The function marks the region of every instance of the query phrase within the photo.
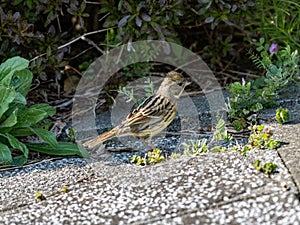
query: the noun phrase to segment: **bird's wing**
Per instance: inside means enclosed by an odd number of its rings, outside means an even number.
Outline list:
[[[124,121],[128,124],[133,124],[133,123],[137,124],[142,123],[149,123],[152,119],[154,123],[163,119],[163,114],[166,113],[166,110],[172,110],[173,107],[175,107],[166,97],[159,95],[152,95],[146,99],[135,109],[128,115]]]

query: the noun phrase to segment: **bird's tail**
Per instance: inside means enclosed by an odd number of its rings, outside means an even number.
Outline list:
[[[83,142],[83,146],[88,148],[92,148],[101,143],[115,136],[116,136],[117,130],[116,128],[113,129],[100,135],[95,138],[88,141],[84,143]]]

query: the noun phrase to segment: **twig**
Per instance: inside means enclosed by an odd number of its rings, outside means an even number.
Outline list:
[[[85,3],[88,4],[100,5],[102,3],[98,2],[94,2],[88,1],[85,0]]]
[[[54,108],[64,108],[72,104],[73,103],[73,99],[74,98],[70,99],[69,100],[62,103],[58,105],[54,106]]]
[[[116,27],[112,27],[108,28],[99,30],[86,33],[72,40],[65,44],[58,47],[57,50],[59,50],[72,44],[77,41],[82,39],[87,36],[103,32],[109,30],[113,28],[114,28]],[[31,61],[29,62],[34,61],[39,58],[45,55],[46,55],[46,53],[42,53],[44,54],[41,54],[37,56],[30,60]]]
[[[255,78],[261,77],[259,75],[248,73],[237,71],[231,70],[229,70],[227,71],[232,73],[241,75]]]
[[[103,54],[105,53],[102,49],[97,46],[93,41],[85,37],[81,37],[82,40],[86,41],[86,42],[94,47]]]
[[[94,48],[92,47],[90,47],[86,49],[74,56],[70,58],[65,58],[68,60],[73,60],[84,54],[88,51]]]
[[[103,20],[103,19],[107,17],[110,13],[109,12],[106,14],[97,21],[99,22]]]

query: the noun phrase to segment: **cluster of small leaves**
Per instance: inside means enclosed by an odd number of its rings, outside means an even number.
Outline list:
[[[194,156],[201,155],[207,152],[208,150],[212,152],[223,152],[227,149],[218,145],[211,147],[210,146],[214,143],[218,144],[218,142],[224,140],[229,143],[232,139],[232,136],[227,133],[226,124],[224,120],[220,119],[217,124],[211,140],[208,144],[206,138],[199,140],[193,141],[195,140],[191,140],[187,143],[183,143],[182,145],[184,148],[184,154],[187,155],[196,155]]]
[[[199,0],[197,4],[190,4],[191,10],[193,12],[197,15],[204,19],[205,23],[211,24],[211,28],[213,29],[222,22],[233,26],[235,21],[239,26],[241,22],[241,18],[251,17],[251,11],[255,5],[256,1],[252,0],[225,1],[203,0]]]
[[[134,94],[133,89],[129,90],[125,87],[121,86],[119,86],[119,88],[118,92],[123,95],[127,98],[126,102],[130,102],[131,101],[135,103],[137,102],[137,100],[134,96]]]
[[[75,35],[85,29],[84,19],[90,15],[86,12],[86,1],[68,0],[60,0],[54,1],[44,0],[26,1],[14,0],[12,1],[2,1],[0,4],[0,18],[1,22],[0,31],[0,57],[4,60],[18,55],[28,59],[40,55],[44,56],[34,60],[30,66],[33,73],[43,80],[49,79],[49,76],[53,74],[60,74],[62,70],[68,63],[64,55],[70,53],[70,48],[64,48],[58,49],[58,46],[67,42]],[[52,73],[48,75],[49,71]]]
[[[238,143],[230,148],[232,150],[240,152],[242,155],[246,156],[248,152],[249,151],[255,149],[272,149],[277,148],[280,146],[280,142],[273,139],[271,129],[267,127],[266,128],[262,125],[254,125],[247,128],[252,131],[252,133],[248,139],[248,143],[246,145],[242,145],[238,144]]]
[[[267,163],[266,163],[263,165],[261,165],[261,161],[260,160],[256,160],[253,165],[255,169],[256,169],[261,172],[262,172],[267,175],[269,176],[274,173],[276,172],[277,166],[277,165],[271,162]]]
[[[250,57],[257,66],[266,70],[266,73],[263,85],[265,86],[264,94],[270,95],[274,95],[282,88],[286,86],[289,82],[297,80],[299,73],[299,55],[298,50],[292,51],[290,46],[287,44],[285,48],[281,48],[276,44],[269,45],[271,44],[265,42],[265,38],[260,38],[258,43],[256,43],[257,48],[255,50],[259,52],[259,56],[254,54]]]
[[[134,92],[133,89],[129,90],[125,87],[121,86],[119,86],[119,88],[118,92],[123,95],[127,98],[126,102],[134,102],[135,104],[134,106],[136,107],[140,105],[145,99],[144,98],[138,99],[137,100],[134,96]],[[145,81],[144,83],[145,93],[146,91],[145,96],[148,97],[154,94],[155,91],[154,88],[153,84],[150,77],[148,77]]]
[[[248,151],[255,149],[272,149],[277,148],[280,146],[280,142],[275,140],[272,138],[272,134],[273,134],[270,128],[263,125],[254,125],[247,128],[252,131],[252,133],[248,139],[248,140],[247,144],[243,145],[237,143],[234,145],[227,148],[222,148],[217,146],[212,149],[213,153],[214,152],[235,151],[239,152],[240,153],[245,156],[247,155]]]
[[[165,158],[163,155],[161,150],[157,148],[156,148],[151,151],[150,151],[143,157],[135,155],[129,159],[132,164],[136,164],[142,166],[155,164],[160,162],[166,159]]]
[[[197,140],[195,141],[191,140],[187,143],[184,143],[182,144],[184,148],[184,154],[189,156],[192,155],[197,156],[207,152],[208,148],[207,143],[207,139],[203,138],[205,139]]]
[[[247,126],[247,121],[252,119],[251,115],[258,113],[262,110],[266,100],[260,96],[258,92],[252,91],[251,87],[253,82],[247,82],[243,80],[242,83],[238,82],[235,82],[229,85],[229,91],[232,95],[229,100],[228,107],[229,108],[228,113],[229,118],[233,120],[232,124],[237,131],[241,130]]]
[[[35,199],[38,201],[42,201],[46,200],[46,198],[44,194],[43,193],[38,191],[38,192],[35,193]]]
[[[48,129],[51,124],[43,122],[46,118],[55,114],[55,109],[47,104],[37,104],[26,108],[27,103],[26,96],[29,90],[33,76],[31,72],[27,68],[30,62],[20,57],[15,57],[8,60],[0,65],[0,164],[9,164],[22,165],[27,162],[29,150],[33,150],[55,155],[55,150],[61,148],[59,152],[62,155],[72,155],[76,154],[82,156],[80,151],[77,146],[71,143],[58,143],[55,136]],[[24,143],[18,139],[18,138],[31,136],[29,135],[36,135],[46,143]]]
[[[118,5],[112,4],[112,1],[106,0],[101,0],[102,7],[100,13],[104,14],[109,13],[109,14],[105,20],[104,27],[110,27],[117,26],[118,28],[117,39],[126,43],[133,40],[158,39],[164,40],[167,37],[175,38],[175,34],[174,25],[179,25],[179,19],[183,14],[182,10],[183,8],[183,2],[179,1],[144,1],[138,2],[131,0],[122,0],[118,1]]]
[[[283,108],[281,107],[276,110],[276,115],[275,117],[277,122],[282,125],[285,123],[289,122],[289,110],[287,108]]]
[[[271,129],[268,127],[263,126],[265,125],[255,125],[249,128],[252,132],[248,140],[248,146],[249,144],[252,148],[259,149],[274,149],[279,147],[280,146],[280,142],[272,138],[273,133]]]
[[[252,150],[252,147],[249,145],[241,145],[237,143],[238,144],[234,145],[231,149],[234,151],[237,151],[238,152],[244,156],[246,156],[248,152],[248,151]]]

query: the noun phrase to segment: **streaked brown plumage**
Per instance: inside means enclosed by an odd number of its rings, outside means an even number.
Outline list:
[[[147,98],[122,121],[120,125],[117,126],[111,130],[100,135],[93,139],[88,141],[83,144],[86,147],[91,148],[113,137],[130,136],[130,135],[139,137],[146,141],[150,143],[152,136],[153,136],[159,133],[169,125],[173,120],[175,116],[177,109],[177,102],[185,87],[187,83],[180,87],[184,82],[183,76],[176,72],[170,71],[164,79],[157,92],[153,95]]]

